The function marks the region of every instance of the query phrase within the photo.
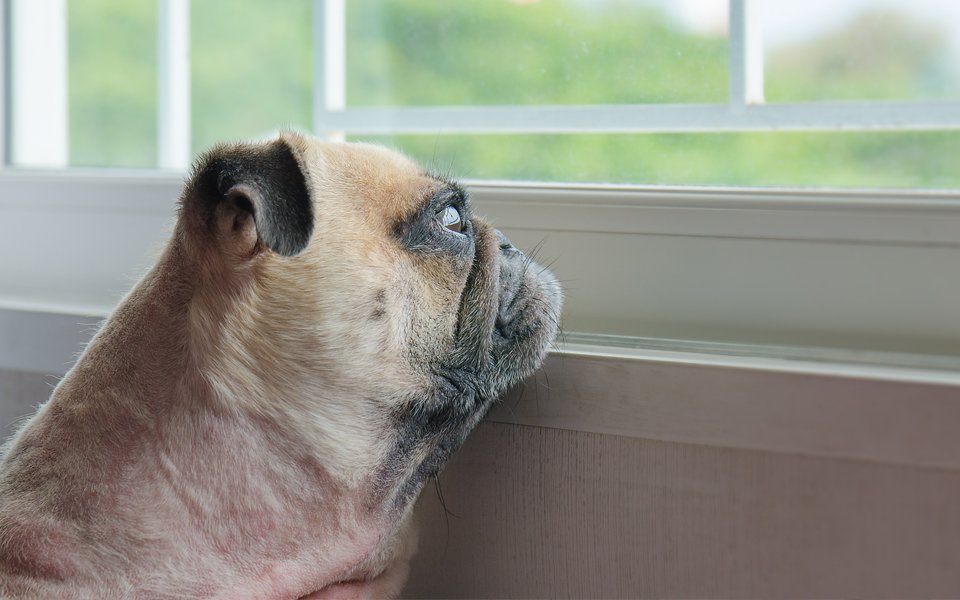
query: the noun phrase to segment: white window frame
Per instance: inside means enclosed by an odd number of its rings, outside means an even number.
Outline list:
[[[800,356],[812,371],[825,363],[854,364],[850,349],[872,357],[870,363],[940,374],[960,368],[955,349],[960,343],[960,193],[941,191],[857,191],[550,184],[483,181],[468,183],[478,206],[511,236],[530,245],[546,237],[545,254],[559,255],[557,271],[575,273],[568,305],[568,325],[584,331],[630,334],[631,356],[655,355],[671,344],[686,355]],[[189,149],[188,0],[160,0],[161,68],[161,171],[33,170],[11,167],[8,140],[0,173],[0,235],[19,253],[15,260],[0,261],[0,306],[12,311],[36,310],[101,317],[149,261],[148,249],[161,245],[172,216]],[[730,99],[721,105],[403,107],[349,108],[345,99],[344,0],[315,0],[315,132],[335,139],[350,134],[465,133],[705,132],[766,130],[935,129],[960,127],[960,102],[901,102],[764,104],[762,89],[762,53],[753,0],[731,0]],[[622,340],[599,336],[574,340],[579,347],[622,349]],[[836,290],[820,307],[794,300],[808,290]],[[849,282],[863,272],[879,274],[860,295]],[[625,284],[619,274],[624,262],[642,263]],[[938,301],[925,304],[923,296],[903,291],[928,286]],[[13,0],[1,0],[3,21],[8,22]],[[735,347],[703,345],[702,340],[731,340]],[[7,75],[11,64],[7,36],[2,64]],[[10,123],[8,103],[0,126]],[[630,251],[611,262],[610,252]],[[792,279],[783,278],[782,268],[792,269]]]
[[[345,132],[352,135],[447,134],[524,134],[732,132],[784,130],[918,130],[960,128],[960,102],[826,102],[767,105],[763,95],[763,45],[757,14],[758,0],[729,0],[729,101],[724,104],[697,104],[681,103],[659,104],[567,106],[550,105],[393,107],[349,108],[345,101],[344,0],[314,0],[317,39],[315,61],[314,128],[316,132]]]

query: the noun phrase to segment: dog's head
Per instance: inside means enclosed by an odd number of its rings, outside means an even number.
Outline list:
[[[337,481],[363,489],[367,503],[393,514],[406,509],[426,478],[435,474],[500,394],[538,368],[557,330],[562,293],[553,275],[524,256],[501,233],[473,213],[468,193],[456,183],[432,176],[406,158],[378,146],[327,142],[286,132],[276,142],[217,147],[200,160],[182,198],[180,235],[190,262],[206,283],[207,310],[197,309],[194,321],[204,345],[204,375],[224,401],[270,417],[305,444]]]

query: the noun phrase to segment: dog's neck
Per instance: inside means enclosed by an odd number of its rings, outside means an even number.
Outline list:
[[[0,472],[21,492],[16,498],[1,498],[0,517],[8,534],[0,543],[0,570],[49,573],[52,579],[99,572],[103,578],[148,591],[171,593],[174,579],[197,586],[178,590],[188,596],[217,592],[216,586],[228,582],[241,587],[233,597],[265,597],[306,594],[332,582],[378,573],[377,556],[385,552],[382,526],[345,481],[329,472],[320,452],[308,438],[310,427],[298,424],[281,397],[243,406],[244,394],[264,392],[262,375],[248,369],[246,379],[215,380],[216,360],[229,360],[255,352],[241,340],[213,340],[206,337],[212,320],[237,317],[234,304],[210,302],[202,282],[183,280],[184,249],[171,242],[161,260],[121,304],[41,411],[47,418],[29,423],[16,438]],[[51,496],[71,507],[70,515],[50,515],[44,524],[17,509],[25,499],[42,507]],[[97,556],[124,555],[127,573],[101,572]],[[124,547],[88,547],[83,539],[117,540]],[[274,411],[250,409],[265,403],[275,399]],[[70,447],[69,457],[58,451]],[[138,481],[135,489],[124,481]]]

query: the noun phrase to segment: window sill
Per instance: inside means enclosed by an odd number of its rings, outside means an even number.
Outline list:
[[[695,444],[873,461],[936,468],[960,468],[960,437],[955,436],[955,423],[960,422],[960,371],[953,357],[835,351],[828,349],[750,346],[701,342],[567,334],[535,376],[514,390],[487,416],[490,421]],[[106,314],[80,306],[36,306],[27,301],[0,298],[0,369],[63,375]]]
[[[592,358],[617,360],[625,362],[649,362],[718,368],[787,373],[881,381],[896,381],[960,386],[960,358],[950,355],[913,354],[798,346],[780,346],[655,338],[564,332],[554,345],[551,353],[563,359]],[[47,301],[0,294],[0,331],[4,332],[0,346],[0,368],[63,375],[71,363],[59,360],[76,354],[113,309],[104,305]],[[76,346],[58,352],[64,344]],[[52,362],[39,357],[52,357]]]

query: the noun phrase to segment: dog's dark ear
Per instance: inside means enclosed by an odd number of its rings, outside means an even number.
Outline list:
[[[207,152],[196,164],[193,175],[185,190],[182,209],[185,213],[195,213],[208,232],[220,231],[241,236],[252,226],[261,245],[282,255],[289,256],[297,254],[306,248],[312,235],[314,226],[314,213],[304,174],[290,147],[282,139],[263,145],[220,145]]]

